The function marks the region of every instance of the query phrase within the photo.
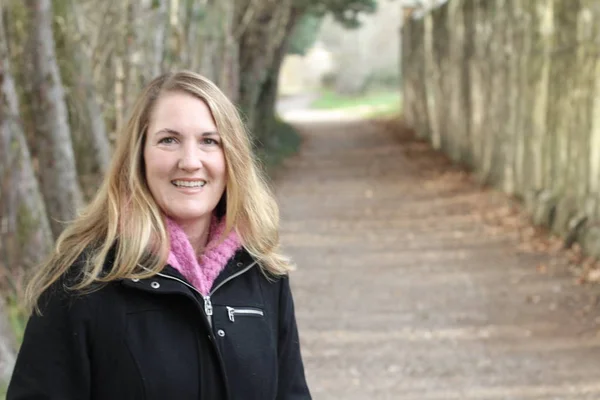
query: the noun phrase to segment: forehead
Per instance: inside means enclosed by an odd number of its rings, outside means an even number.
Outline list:
[[[159,130],[165,128],[181,130],[185,133],[188,130],[216,130],[214,118],[210,109],[205,101],[185,92],[167,92],[160,95],[155,104],[149,116],[149,127],[151,131]]]

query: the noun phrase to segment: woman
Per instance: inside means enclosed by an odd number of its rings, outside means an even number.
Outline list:
[[[27,289],[28,300],[35,312],[30,317],[7,394],[8,400],[27,399],[311,399],[305,379],[288,276],[291,265],[278,249],[278,209],[252,158],[250,141],[234,106],[214,84],[191,71],[163,75],[150,83],[135,104],[130,122],[118,140],[112,165],[97,195],[84,212],[62,234],[48,263],[34,276]]]

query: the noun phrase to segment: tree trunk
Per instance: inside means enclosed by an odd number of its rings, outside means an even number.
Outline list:
[[[124,73],[123,88],[124,86],[123,101],[125,115],[128,115],[134,102],[134,95],[137,91],[135,62],[134,57],[134,52],[137,50],[136,45],[136,32],[135,27],[137,12],[137,1],[130,0],[126,1],[122,0],[125,6],[125,30],[123,47],[124,51],[123,58],[125,62],[124,69]]]
[[[199,65],[200,70],[202,75],[214,82],[219,86],[217,65],[218,49],[218,40],[221,33],[219,29],[219,21],[223,18],[220,4],[214,0],[203,0],[204,12],[204,16],[202,20],[202,25],[199,42],[201,47]]]
[[[119,23],[119,28],[122,38],[118,43],[114,60],[115,72],[116,79],[114,88],[115,98],[115,130],[120,133],[125,123],[125,119],[132,107],[134,98],[132,94],[137,91],[137,74],[135,66],[135,52],[139,50],[136,46],[137,42],[136,38],[137,34],[135,27],[136,21],[136,17],[139,13],[138,2],[130,0],[121,0],[120,4]]]
[[[78,35],[72,42],[74,46],[75,61],[78,67],[77,87],[85,104],[89,126],[87,130],[92,147],[92,151],[90,155],[94,158],[96,167],[103,174],[107,171],[110,163],[111,155],[111,146],[109,141],[103,112],[96,96],[96,90],[93,79],[93,74],[90,57],[83,45],[83,25],[81,19],[81,13],[75,0],[71,0],[71,10]]]
[[[265,145],[271,132],[261,130],[259,126],[262,122],[259,116],[258,109],[264,106],[259,104],[263,85],[273,86],[268,80],[278,62],[277,58],[284,56],[280,53],[285,45],[286,39],[298,18],[299,12],[293,7],[289,1],[282,1],[276,8],[269,4],[263,4],[261,8],[255,11],[252,20],[248,23],[240,37],[239,46],[239,62],[240,74],[238,103],[247,119],[247,123],[260,145]],[[243,19],[247,12],[238,12],[238,17]],[[238,21],[236,25],[244,27],[244,21]]]
[[[5,300],[0,297],[0,380],[4,386],[7,386],[10,380],[16,360],[17,353],[16,350],[16,339],[8,317],[8,312]]]
[[[246,122],[256,137],[258,147],[265,146],[271,140],[274,117],[278,75],[282,60],[287,48],[287,42],[291,32],[302,13],[299,9],[291,6],[288,1],[276,8],[268,7],[261,10],[249,25],[242,36],[239,44],[240,74],[239,104],[247,118]]]
[[[268,71],[267,77],[260,88],[256,111],[255,125],[254,128],[256,132],[263,132],[263,139],[267,147],[270,145],[276,146],[278,138],[275,135],[274,126],[276,111],[276,104],[278,92],[279,75],[284,56],[287,52],[290,35],[300,17],[299,13],[294,12],[290,18],[286,27],[284,39],[276,50],[273,59],[272,65]]]
[[[231,101],[237,102],[239,93],[239,54],[238,39],[235,35],[235,4],[231,1],[224,3],[223,22],[223,39],[221,55],[221,73],[218,80],[221,88]]]
[[[182,16],[180,0],[170,0],[169,3],[168,26],[167,43],[168,55],[163,69],[168,70],[178,69],[181,66],[183,58],[181,54],[183,50],[184,38]]]
[[[34,66],[32,74],[32,101],[35,105],[36,132],[40,142],[40,177],[42,190],[51,222],[50,226],[54,235],[58,236],[63,228],[63,224],[74,218],[78,208],[82,203],[82,197],[77,178],[77,174],[63,87],[56,58],[52,26],[52,9],[50,0],[26,0],[30,17]]]
[[[203,6],[202,1],[198,0],[187,0],[184,17],[183,32],[184,45],[182,49],[181,62],[185,68],[195,71],[197,70],[197,55],[200,47],[197,42],[199,22],[198,19]]]
[[[52,245],[52,236],[44,203],[32,165],[32,160],[25,136],[19,118],[18,99],[13,77],[10,73],[7,47],[4,27],[0,19],[0,80],[1,84],[0,123],[0,186],[0,203],[3,207],[7,207],[0,215],[5,216],[8,222],[4,223],[9,232],[15,232],[17,249],[16,253],[26,268],[40,263],[49,252]],[[9,201],[4,202],[5,196]],[[11,268],[12,263],[6,266]]]
[[[168,7],[167,0],[158,0],[159,7],[158,8],[158,12],[156,16],[154,39],[154,57],[152,65],[152,79],[162,73],[165,53],[166,38],[168,19]]]
[[[0,252],[2,256],[0,262],[5,268],[4,275],[10,280],[18,277],[24,271],[18,266],[30,267],[41,262],[51,249],[51,233],[42,199],[33,170],[31,160],[24,133],[19,121],[18,101],[14,81],[9,69],[8,51],[2,18],[0,18],[0,186]],[[4,299],[0,297],[0,380],[7,384],[12,372],[16,357],[14,333],[11,328],[7,314]],[[13,290],[19,283],[13,282]]]

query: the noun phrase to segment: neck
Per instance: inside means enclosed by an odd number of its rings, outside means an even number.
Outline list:
[[[203,253],[208,241],[210,231],[211,219],[211,215],[209,215],[197,220],[189,221],[174,220],[181,228],[185,233],[193,249],[196,256],[199,257]]]

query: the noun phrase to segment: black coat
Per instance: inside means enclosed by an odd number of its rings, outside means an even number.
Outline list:
[[[42,316],[33,315],[28,322],[14,372],[8,389],[7,400],[36,399],[97,399],[101,400],[136,399],[220,400],[225,399],[277,399],[302,400],[311,398],[305,379],[294,312],[294,307],[288,276],[268,280],[249,254],[243,250],[237,252],[216,280],[210,297],[206,299],[192,287],[178,271],[167,265],[159,275],[149,279],[136,281],[128,280],[112,282],[91,293],[79,295],[64,290],[58,282],[41,297]]]

